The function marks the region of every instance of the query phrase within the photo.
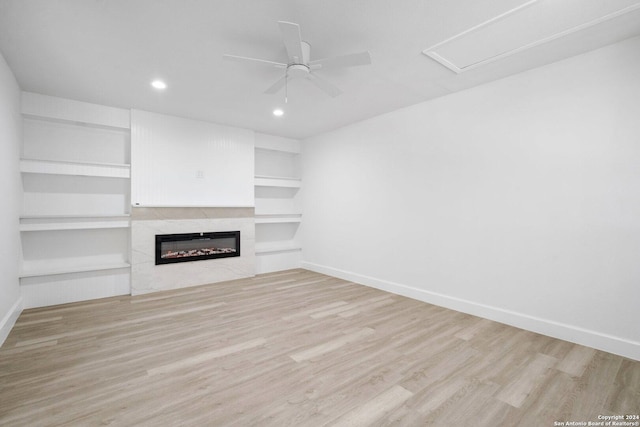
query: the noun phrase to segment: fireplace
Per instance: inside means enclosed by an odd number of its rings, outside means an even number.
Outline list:
[[[209,232],[178,234],[174,234],[156,235],[155,252],[155,265],[164,264],[196,261],[219,258],[236,257],[240,257],[240,231],[227,231],[225,232]]]

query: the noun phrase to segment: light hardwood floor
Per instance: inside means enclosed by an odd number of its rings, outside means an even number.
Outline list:
[[[640,362],[635,361],[304,270],[291,270],[242,280],[135,297],[118,297],[24,311],[0,351],[0,426],[95,425],[130,426],[386,426],[554,426],[554,422],[597,421],[599,415],[640,414]]]

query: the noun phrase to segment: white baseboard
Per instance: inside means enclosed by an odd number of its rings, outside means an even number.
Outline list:
[[[639,361],[640,361],[640,343],[622,338],[570,325],[528,315],[471,301],[424,290],[339,269],[303,261],[302,268],[382,290],[439,306],[491,320],[548,336],[601,350]]]
[[[20,297],[0,322],[0,345],[1,347],[8,336],[11,330],[15,324],[23,309],[23,304],[22,297]]]

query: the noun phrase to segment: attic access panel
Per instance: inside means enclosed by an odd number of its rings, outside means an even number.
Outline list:
[[[629,13],[640,8],[640,1],[636,0],[605,1],[599,0],[530,0],[518,6],[458,34],[423,51],[423,53],[455,72],[460,73],[512,55]]]

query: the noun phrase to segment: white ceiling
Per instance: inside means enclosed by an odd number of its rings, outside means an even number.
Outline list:
[[[594,49],[640,33],[640,0],[320,0],[0,0],[0,49],[23,90],[124,108],[134,108],[248,128],[261,132],[295,138],[312,136],[338,127]],[[305,80],[294,80],[288,86],[288,104],[284,106],[284,92],[271,95],[262,93],[281,76],[282,71],[258,65],[222,61],[223,53],[287,62],[278,27],[277,20],[299,23],[303,38],[312,45],[311,60],[369,50],[373,65],[333,70],[320,70],[316,73],[342,89],[343,94],[333,99]],[[421,52],[476,26],[492,30],[464,38],[466,53],[476,62],[479,50],[496,53],[496,49],[485,49],[489,45],[513,47],[513,39],[531,40],[539,27],[541,37],[551,31],[566,30],[610,15],[614,16],[567,35],[457,74]],[[160,94],[148,85],[153,78],[163,78],[170,87]],[[528,15],[508,12],[530,1]],[[276,119],[271,112],[276,106],[285,107],[285,116]],[[480,25],[506,13],[499,26]],[[522,17],[519,22],[505,22],[509,15]],[[473,40],[482,40],[481,46],[474,46]]]

